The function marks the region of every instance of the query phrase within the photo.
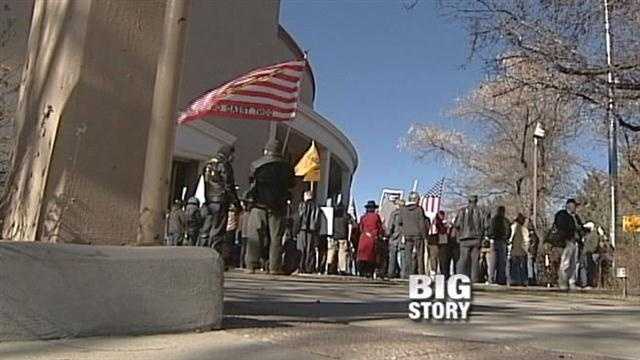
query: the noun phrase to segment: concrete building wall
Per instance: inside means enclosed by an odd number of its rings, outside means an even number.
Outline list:
[[[128,1],[110,0],[35,0],[31,26],[17,120],[18,141],[15,154],[18,164],[3,206],[5,215],[2,238],[16,240],[120,245],[135,241],[145,156],[146,135],[149,122],[155,72],[164,12],[165,0]],[[184,66],[178,101],[180,108],[205,91],[258,67],[304,56],[292,37],[279,25],[279,1],[217,1],[191,1]],[[249,164],[260,156],[270,133],[270,124],[266,122],[210,118],[193,124],[178,127],[175,159],[189,162],[185,169],[196,169],[223,144],[235,144],[237,151],[235,163],[237,182],[242,191],[247,190]],[[277,137],[284,141],[288,125],[294,130],[290,140],[291,161],[297,161],[312,139],[329,151],[340,164],[344,179],[349,179],[357,165],[357,156],[349,140],[324,118],[313,110],[316,80],[309,68],[302,83],[302,110],[294,121],[278,126]],[[189,175],[187,182],[194,182],[195,176]]]
[[[164,1],[154,0],[139,2],[101,1],[37,0],[34,5],[24,76],[16,120],[17,127],[16,166],[4,204],[6,215],[2,237],[30,241],[109,243],[114,244],[131,241],[136,225],[148,121],[159,43],[156,39],[162,24]]]

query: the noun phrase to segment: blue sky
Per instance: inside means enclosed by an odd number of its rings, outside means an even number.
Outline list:
[[[478,63],[468,63],[468,40],[461,25],[439,15],[433,1],[423,1],[410,11],[405,10],[400,1],[376,1],[282,0],[280,22],[304,49],[308,50],[317,83],[315,108],[347,134],[357,148],[360,160],[353,188],[359,207],[368,199],[379,199],[381,188],[385,186],[409,189],[415,177],[420,181],[420,190],[425,191],[439,178],[448,175],[447,170],[433,163],[415,161],[410,154],[399,150],[397,144],[413,122],[429,122],[448,127],[455,126],[455,119],[447,119],[443,113],[452,107],[456,99],[466,94],[484,75]]]

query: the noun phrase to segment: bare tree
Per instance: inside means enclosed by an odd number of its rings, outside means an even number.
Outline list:
[[[573,190],[572,175],[582,163],[568,146],[580,135],[579,122],[574,114],[577,110],[569,99],[554,92],[524,87],[515,87],[513,77],[504,75],[484,82],[456,105],[449,115],[464,122],[468,128],[467,132],[441,128],[426,124],[414,124],[402,142],[402,146],[412,152],[419,158],[429,157],[444,161],[453,166],[457,173],[450,185],[454,192],[461,194],[477,193],[493,202],[507,203],[513,212],[530,213],[532,191],[531,187],[532,169],[533,133],[537,122],[547,128],[547,136],[540,147],[539,190],[541,209],[539,223],[544,224],[544,207]],[[517,67],[511,67],[511,72],[530,73],[535,70],[521,64]]]
[[[14,123],[13,121],[14,113],[17,103],[17,95],[20,83],[21,63],[14,53],[10,49],[11,42],[16,38],[16,19],[9,2],[4,1],[0,3],[0,96],[0,194],[5,187],[9,169],[14,137]]]

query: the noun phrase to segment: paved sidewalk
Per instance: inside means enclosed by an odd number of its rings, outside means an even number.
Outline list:
[[[640,305],[611,299],[591,299],[586,293],[576,297],[569,294],[478,289],[475,293],[471,321],[461,323],[411,322],[407,317],[407,302],[408,286],[406,282],[376,282],[354,278],[303,276],[284,277],[260,274],[248,275],[233,271],[226,274],[225,288],[225,330],[202,333],[170,334],[130,337],[109,337],[38,342],[0,343],[0,359],[72,359],[104,360],[121,359],[145,360],[272,359],[468,359],[474,360],[495,359],[636,359],[640,357]]]

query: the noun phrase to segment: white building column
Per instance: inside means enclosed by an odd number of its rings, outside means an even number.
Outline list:
[[[320,157],[320,179],[316,191],[316,199],[318,202],[318,204],[325,205],[327,200],[329,184],[330,175],[331,153],[328,149],[323,146],[318,146],[318,149]]]

